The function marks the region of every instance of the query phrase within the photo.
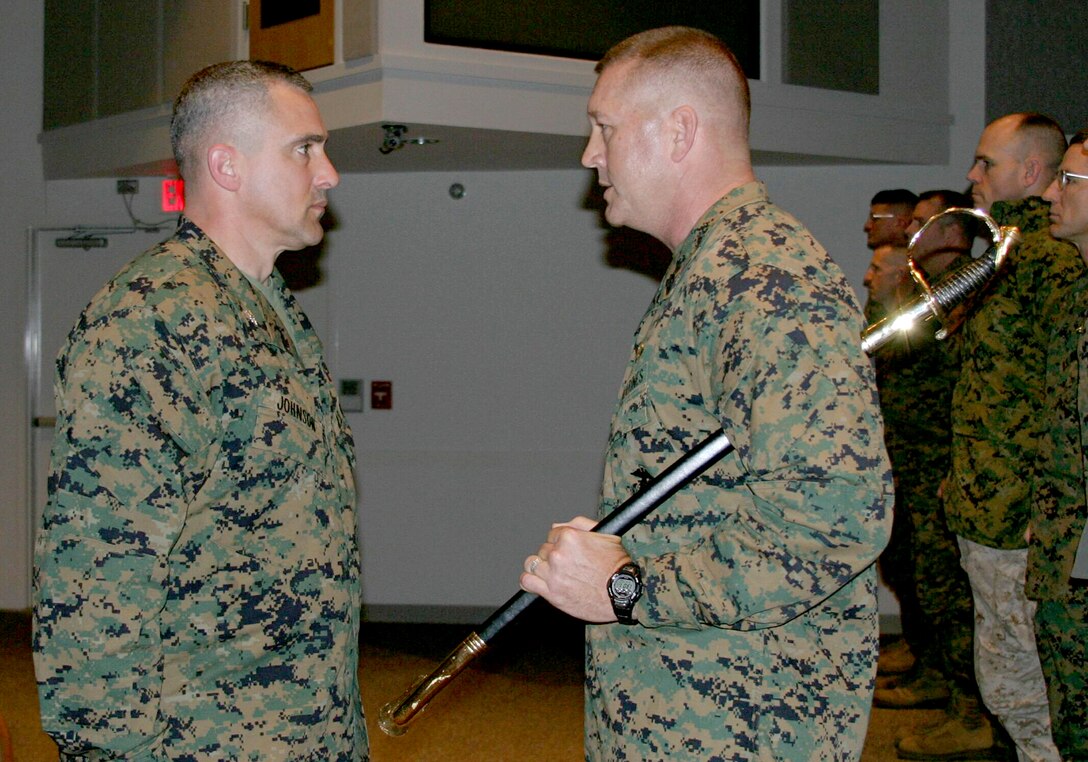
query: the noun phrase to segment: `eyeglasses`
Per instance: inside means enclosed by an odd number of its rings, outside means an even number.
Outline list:
[[[892,213],[869,213],[869,219],[873,221],[880,219],[891,219],[897,217],[897,215]]]
[[[1071,179],[1088,180],[1088,175],[1074,173],[1063,170],[1059,170],[1057,179],[1059,190],[1065,190]]]

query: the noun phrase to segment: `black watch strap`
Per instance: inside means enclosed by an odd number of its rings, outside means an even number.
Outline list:
[[[634,605],[641,596],[643,589],[640,567],[633,563],[626,563],[617,570],[609,579],[607,591],[611,602],[614,614],[620,623],[628,625],[637,623],[633,616]]]

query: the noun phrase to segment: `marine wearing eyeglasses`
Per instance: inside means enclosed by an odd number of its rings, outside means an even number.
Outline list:
[[[900,619],[904,635],[916,660],[907,675],[887,677],[874,693],[875,706],[910,709],[948,698],[945,727],[975,738],[992,737],[994,720],[984,713],[973,665],[973,602],[968,578],[960,565],[956,539],[946,525],[939,487],[948,465],[951,442],[951,400],[960,370],[959,333],[938,342],[935,325],[929,323],[891,342],[875,356],[886,439],[896,481],[896,525],[906,537],[908,556],[898,574],[910,576],[906,607],[900,596]],[[939,216],[915,242],[911,255],[932,283],[967,263],[975,236],[974,218],[960,214]],[[931,218],[950,208],[973,208],[971,198],[949,188],[920,192],[907,232],[913,237]],[[966,751],[952,746],[953,753]]]
[[[906,229],[911,221],[911,214],[917,199],[914,193],[906,189],[889,189],[878,191],[871,200],[869,213],[862,229],[867,235],[867,247],[874,251],[881,246],[906,246],[908,239]]]
[[[1056,323],[1047,371],[1046,435],[1040,449],[1039,480],[1032,503],[1027,576],[1028,594],[1037,601],[1035,624],[1038,649],[1048,696],[1053,737],[1064,759],[1088,758],[1088,677],[1083,666],[1088,662],[1088,546],[1085,531],[1085,442],[1088,407],[1088,293],[1083,276],[1078,285],[1045,319]],[[1043,195],[1050,203],[1049,234],[1074,244],[1082,257],[1088,257],[1088,129],[1075,134],[1063,158],[1058,175]]]

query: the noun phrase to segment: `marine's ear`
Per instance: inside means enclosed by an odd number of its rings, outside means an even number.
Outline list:
[[[215,144],[208,149],[207,156],[207,167],[210,176],[215,183],[226,190],[233,191],[237,190],[240,185],[240,178],[237,153],[235,147],[225,144]]]
[[[669,116],[667,124],[669,137],[671,141],[670,157],[675,162],[681,161],[690,151],[694,145],[699,126],[699,121],[697,113],[691,106],[684,105],[675,109]]]
[[[1022,181],[1025,189],[1033,188],[1040,180],[1042,176],[1044,168],[1043,162],[1039,158],[1034,156],[1030,156],[1022,163]]]

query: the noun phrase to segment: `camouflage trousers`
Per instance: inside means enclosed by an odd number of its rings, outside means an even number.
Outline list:
[[[935,485],[930,499],[916,501],[911,515],[912,523],[911,551],[916,596],[924,616],[923,624],[927,633],[926,641],[931,651],[918,654],[925,665],[937,670],[948,679],[955,699],[951,705],[951,713],[956,714],[955,707],[970,707],[976,714],[982,702],[975,676],[973,653],[974,614],[970,583],[961,563],[955,535],[948,528]]]
[[[961,616],[967,621],[967,671],[974,673],[969,657],[972,622],[969,586],[959,562],[954,535],[948,530],[938,492],[949,457],[947,444],[920,446],[918,440],[902,436],[899,427],[889,419],[886,423],[885,439],[895,478],[895,505],[890,540],[878,561],[881,577],[898,599],[903,636],[922,666],[940,671],[950,678],[944,656],[948,651],[945,638],[949,631],[942,626],[950,615],[949,608],[962,604]]]
[[[1088,760],[1088,605],[1065,601],[1040,601],[1036,612],[1035,627],[1040,659],[1046,680],[1054,740],[1064,761]]]
[[[1027,598],[1024,589],[1026,574],[1027,550],[1004,550],[987,547],[959,537],[962,564],[970,580],[975,611],[974,654],[976,676],[984,703],[998,719],[1014,742],[1020,762],[1060,762],[1060,756],[1051,736],[1051,726],[1046,690],[1035,640],[1034,619],[1036,604]]]

